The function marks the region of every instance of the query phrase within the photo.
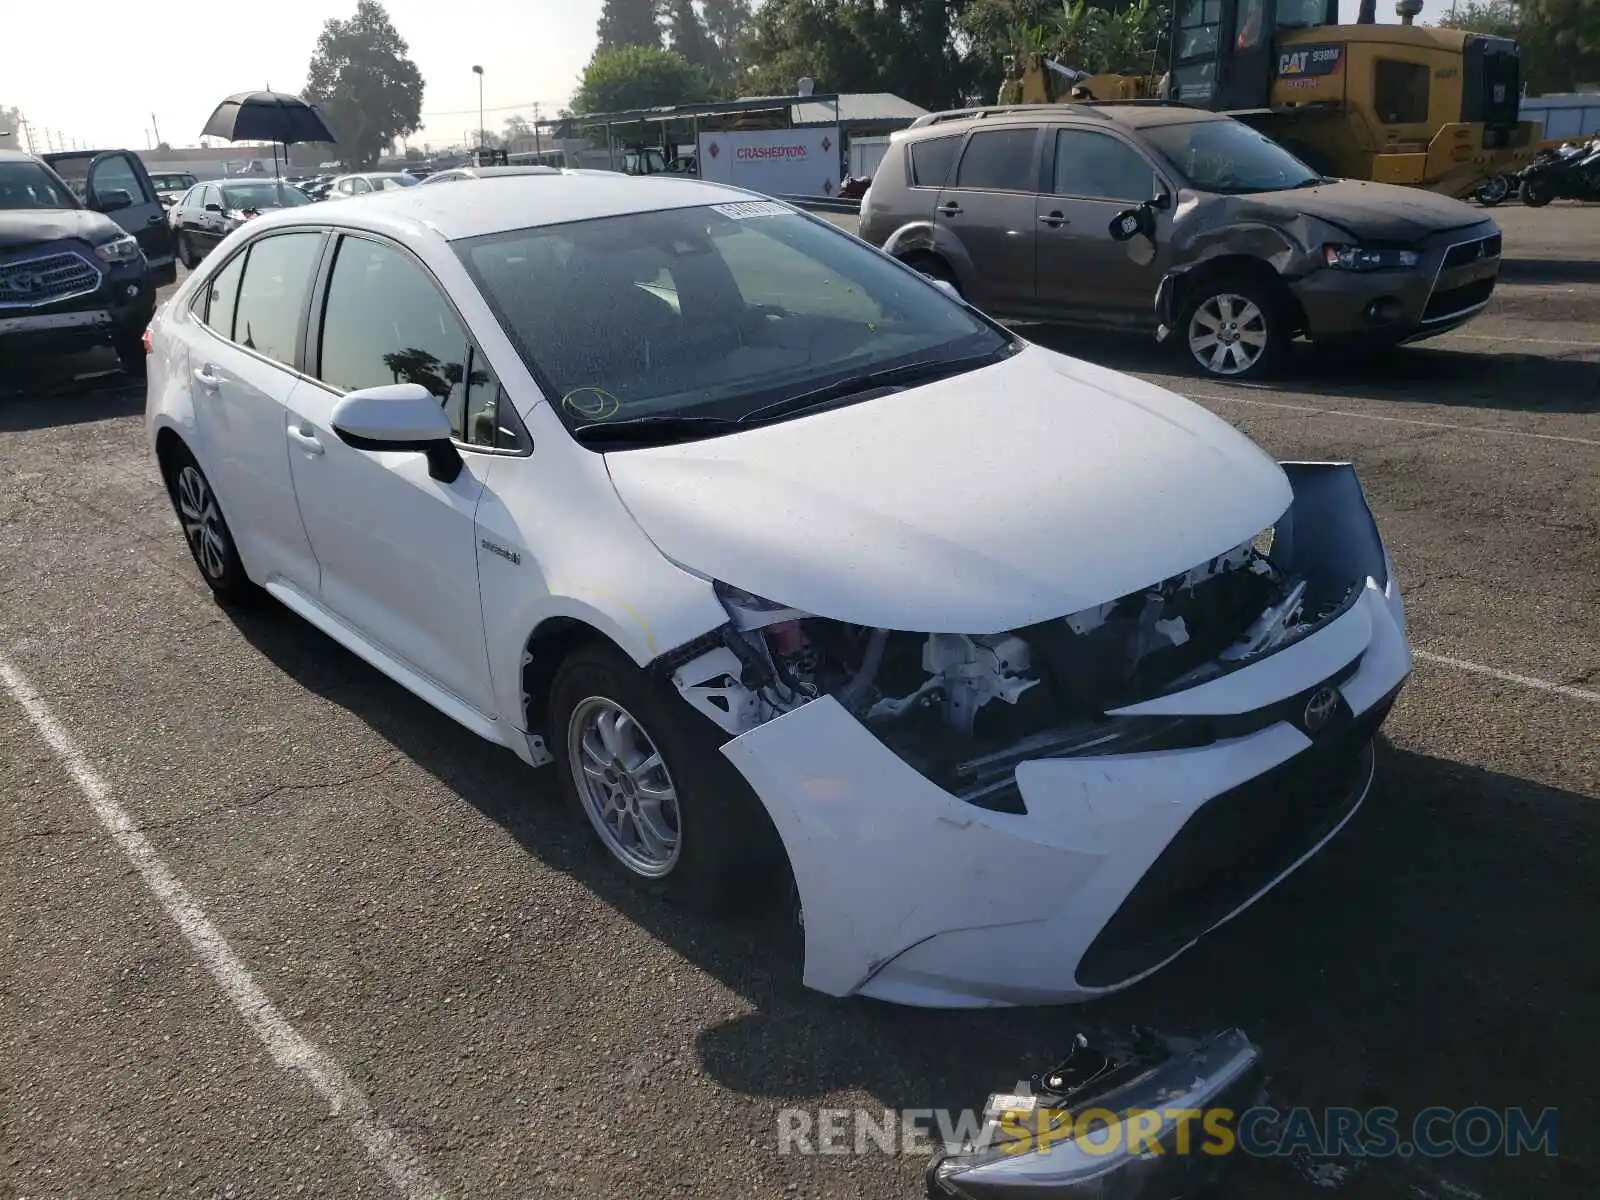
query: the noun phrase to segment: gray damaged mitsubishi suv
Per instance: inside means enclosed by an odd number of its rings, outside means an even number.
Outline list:
[[[998,317],[1155,331],[1210,375],[1241,379],[1269,373],[1297,335],[1323,343],[1399,344],[1437,335],[1466,323],[1487,305],[1498,278],[1502,238],[1497,224],[1463,202],[1413,188],[1324,178],[1265,135],[1232,118],[1168,102],[1015,106],[930,114],[896,135],[862,202],[859,236],[959,291],[974,306]]]

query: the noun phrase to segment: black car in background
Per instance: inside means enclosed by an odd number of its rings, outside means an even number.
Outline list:
[[[165,206],[170,206],[185,192],[199,182],[196,176],[188,172],[152,172],[151,177],[161,203]]]
[[[65,180],[37,157],[0,149],[0,367],[7,367],[31,353],[67,353],[109,343],[128,372],[144,374],[143,334],[155,310],[157,285],[139,241],[112,218],[129,207],[102,176],[95,194],[102,204],[112,200],[111,215],[87,207]]]
[[[267,211],[310,204],[312,200],[297,187],[285,181],[270,179],[252,180],[221,180],[199,184],[191,189],[171,207],[169,214],[179,260],[188,268],[193,268],[230,233],[251,218]]]
[[[86,208],[109,215],[124,231],[136,238],[148,262],[152,280],[157,287],[175,283],[176,270],[173,241],[159,194],[141,159],[134,152],[123,149],[47,153],[39,157],[64,180]]]

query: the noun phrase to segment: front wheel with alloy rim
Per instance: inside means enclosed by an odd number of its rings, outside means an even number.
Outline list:
[[[205,581],[219,603],[227,605],[244,603],[256,597],[256,588],[246,574],[230,531],[210,482],[187,449],[179,447],[167,456],[166,478],[170,497],[192,555]]]
[[[561,788],[570,805],[582,816],[613,863],[637,884],[703,911],[723,911],[754,899],[780,856],[776,834],[757,797],[719,750],[726,737],[663,681],[647,675],[626,656],[608,645],[596,643],[576,648],[556,673],[549,705],[552,749],[558,761]]]
[[[1224,280],[1196,287],[1178,320],[1176,340],[1194,365],[1210,376],[1233,379],[1256,378],[1267,374],[1278,365],[1289,341],[1281,304],[1268,288],[1251,280]]]

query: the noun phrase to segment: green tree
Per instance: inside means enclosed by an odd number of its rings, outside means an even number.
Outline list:
[[[629,46],[661,47],[662,39],[656,0],[604,0],[597,28],[598,44],[597,53]]]
[[[708,74],[676,52],[659,47],[625,46],[614,50],[597,50],[581,76],[571,102],[573,113],[583,114],[692,103],[702,103],[714,98],[715,87]]]
[[[716,51],[718,67],[716,73],[721,81],[730,81],[736,78],[740,70],[739,45],[750,25],[753,16],[751,0],[702,0],[700,11],[707,32]]]
[[[325,22],[309,67],[303,98],[320,106],[338,140],[339,157],[347,168],[360,169],[373,166],[396,138],[409,135],[420,126],[424,81],[408,55],[409,47],[396,31],[384,7],[375,0],[358,0],[355,15],[346,21],[331,17]]]
[[[1600,1],[1587,0],[1590,25],[1584,25],[1583,5],[1574,0],[1545,0],[1472,0],[1455,6],[1438,21],[1438,26],[1515,39],[1519,42],[1522,79],[1530,95],[1568,91],[1578,85],[1600,79],[1600,31],[1594,27],[1595,14],[1600,12]]]
[[[722,74],[722,64],[716,47],[693,0],[667,0],[667,46],[690,63],[701,68],[714,78]]]
[[[970,84],[967,56],[962,51],[950,15],[958,0],[767,0],[756,11],[738,53],[746,66],[736,77],[741,94],[792,94],[798,77],[813,76],[820,92],[890,92],[932,108],[959,103]]]

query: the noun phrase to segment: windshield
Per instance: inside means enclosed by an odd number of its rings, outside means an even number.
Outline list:
[[[1144,128],[1143,136],[1196,189],[1215,193],[1238,194],[1274,191],[1311,186],[1321,181],[1321,177],[1277,143],[1236,120],[1215,120],[1189,123],[1155,125]]]
[[[24,161],[0,162],[0,209],[10,210],[27,209],[75,209],[80,207],[75,197],[48,171],[36,163]]]
[[[501,323],[569,428],[644,419],[656,423],[677,418],[739,420],[761,409],[866,375],[910,367],[930,377],[951,374],[1011,350],[1013,339],[919,276],[845,234],[767,200],[617,216],[467,239],[454,247]]]
[[[221,188],[226,209],[241,211],[259,211],[267,209],[290,207],[311,203],[304,193],[288,184],[275,182],[243,183],[224,184]]]

